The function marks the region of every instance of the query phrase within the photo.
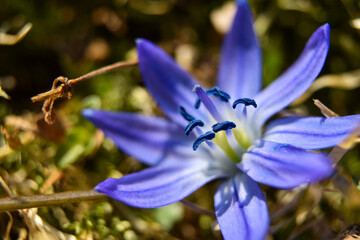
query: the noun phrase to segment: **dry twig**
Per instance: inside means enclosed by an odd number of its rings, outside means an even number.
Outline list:
[[[109,65],[93,71],[77,78],[69,80],[67,77],[60,76],[54,80],[51,90],[44,93],[41,93],[31,98],[32,102],[44,101],[42,109],[43,113],[45,114],[44,119],[48,124],[52,124],[54,121],[54,115],[53,106],[55,101],[60,98],[66,97],[71,100],[72,95],[71,93],[73,85],[74,85],[80,82],[102,74],[125,67],[137,65],[139,61],[134,61],[132,62],[120,62]]]
[[[9,211],[30,208],[35,208],[39,207],[48,206],[60,205],[88,200],[102,200],[106,199],[106,195],[97,192],[93,190],[86,191],[78,191],[58,193],[51,194],[39,195],[24,197],[19,197],[21,196],[0,199],[0,211]]]

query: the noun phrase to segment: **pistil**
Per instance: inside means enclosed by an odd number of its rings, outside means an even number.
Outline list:
[[[226,131],[222,131],[217,133],[215,138],[212,142],[221,148],[228,157],[233,161],[237,163],[240,162],[241,159],[239,157],[234,151],[228,141],[227,135]]]
[[[202,89],[200,85],[195,85],[193,89],[193,90],[197,95],[203,104],[204,104],[208,111],[217,122],[223,122],[223,120],[221,116],[216,107],[209,97],[207,96],[206,92]]]

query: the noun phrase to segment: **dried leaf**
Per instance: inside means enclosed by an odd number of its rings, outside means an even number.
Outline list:
[[[0,97],[2,97],[9,100],[10,98],[10,97],[1,87],[0,85]]]
[[[17,34],[13,35],[5,33],[0,32],[0,45],[13,45],[17,43],[22,40],[31,29],[32,28],[32,24],[31,23],[27,23],[19,30]]]
[[[48,124],[44,119],[42,116],[38,118],[36,122],[37,128],[37,133],[40,137],[56,142],[62,142],[66,139],[65,138],[66,127],[61,118],[56,115],[55,116],[53,124]]]
[[[16,135],[18,134],[10,134],[6,128],[1,127],[1,132],[7,142],[8,145],[11,149],[15,150],[20,149],[23,144],[21,143],[20,138]]]
[[[327,118],[330,117],[339,117],[339,115],[330,109],[317,99],[313,99],[315,105],[320,109],[322,114]]]
[[[360,29],[360,18],[356,18],[351,20],[350,21],[350,25],[354,28],[356,29]]]

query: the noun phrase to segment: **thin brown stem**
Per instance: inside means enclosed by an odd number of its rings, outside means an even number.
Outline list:
[[[31,98],[32,102],[44,101],[43,105],[42,110],[45,115],[45,121],[50,124],[54,123],[53,122],[54,116],[53,109],[53,105],[56,100],[60,98],[66,97],[71,100],[71,93],[73,85],[74,85],[80,82],[105,73],[119,69],[125,67],[138,65],[138,61],[134,61],[132,62],[118,62],[101,68],[74,79],[69,79],[65,77],[60,76],[54,80],[52,88],[48,91],[37,95]],[[60,84],[58,87],[58,82]]]
[[[34,208],[47,206],[60,205],[77,202],[95,200],[102,200],[106,199],[106,195],[97,192],[93,190],[89,190],[87,191],[75,191],[51,194],[30,196],[16,197],[6,198],[0,199],[0,212],[5,211],[9,211],[30,208]]]
[[[138,65],[138,61],[134,61],[132,62],[118,62],[101,68],[93,71],[82,76],[71,80],[69,80],[69,84],[75,84],[77,83],[91,78],[108,72],[119,69],[125,67]]]
[[[55,97],[63,91],[64,86],[61,85],[57,87],[56,86],[58,82],[62,82],[64,84],[68,85],[69,87],[80,82],[105,73],[125,67],[138,65],[138,61],[134,61],[132,62],[118,62],[101,68],[93,71],[77,78],[68,80],[67,78],[61,76],[55,79],[54,82],[52,89],[44,93],[41,93],[31,98],[33,102],[43,101],[49,98],[50,97]]]

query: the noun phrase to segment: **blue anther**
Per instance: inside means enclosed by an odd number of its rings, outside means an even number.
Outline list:
[[[183,106],[180,106],[179,109],[180,113],[184,118],[186,120],[190,122],[191,121],[195,120],[195,117],[194,117],[188,113],[187,112]]]
[[[212,127],[213,131],[216,133],[220,131],[225,131],[229,129],[235,128],[236,126],[236,124],[232,122],[228,121],[224,121],[224,122],[214,124]]]
[[[204,123],[200,120],[194,120],[190,121],[188,125],[185,128],[185,134],[188,135],[189,135],[194,128],[198,126],[202,126],[200,127],[204,126]]]
[[[230,100],[230,95],[225,92],[221,90],[217,87],[213,87],[213,88],[207,90],[206,93],[208,95],[213,95],[217,97],[221,100],[225,102],[228,102],[229,98]]]
[[[247,98],[242,98],[235,100],[233,104],[232,103],[232,108],[235,109],[238,104],[244,104],[246,106],[252,105],[255,108],[257,108],[257,104],[256,104],[255,100]]]
[[[195,104],[195,108],[198,109],[199,109],[199,108],[201,104],[201,102],[200,98],[197,98]]]
[[[210,131],[207,132],[201,135],[194,141],[193,146],[193,150],[196,151],[202,142],[209,140],[211,140],[215,138],[215,133],[214,133]]]

